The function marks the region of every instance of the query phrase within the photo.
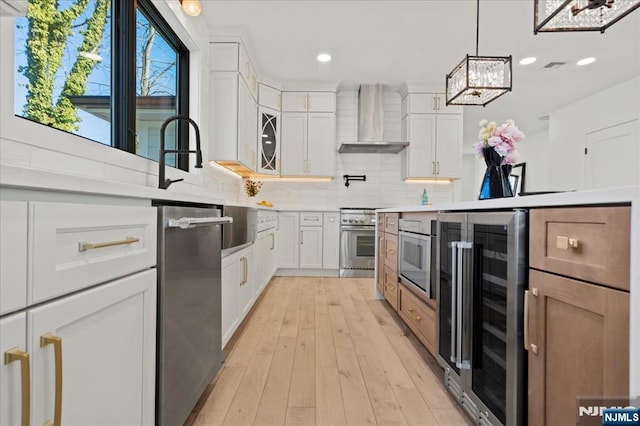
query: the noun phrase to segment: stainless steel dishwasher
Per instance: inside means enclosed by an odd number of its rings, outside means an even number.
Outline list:
[[[230,217],[221,217],[221,210],[216,208],[200,208],[176,206],[158,206],[158,295],[156,424],[163,426],[182,426],[206,387],[213,379],[221,367],[224,359],[221,347],[221,259],[222,225],[233,222]]]

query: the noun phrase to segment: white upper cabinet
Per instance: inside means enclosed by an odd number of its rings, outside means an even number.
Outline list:
[[[461,107],[446,107],[444,94],[416,93],[408,93],[402,102],[401,111],[403,116],[402,125],[402,138],[410,143],[408,148],[401,153],[402,169],[402,178],[432,178],[455,179],[460,177],[462,160],[462,133],[463,119]]]
[[[335,92],[282,92],[282,111],[291,112],[335,112],[336,106],[336,96]]]
[[[258,79],[254,68],[244,47],[240,43],[230,42],[214,43],[210,43],[210,55],[211,71],[230,71],[239,72],[247,85],[254,101],[258,99]]]
[[[463,110],[463,106],[446,106],[446,99],[445,94],[437,93],[409,93],[406,97],[401,107],[401,113],[403,117],[407,114],[420,113],[457,114],[462,114]]]
[[[279,175],[280,171],[280,134],[281,116],[279,111],[264,107],[259,107],[258,148],[258,158],[257,171],[262,174]]]
[[[259,91],[258,102],[260,106],[266,107],[277,111],[281,111],[282,107],[282,95],[280,91],[272,87],[262,83],[259,83]]]

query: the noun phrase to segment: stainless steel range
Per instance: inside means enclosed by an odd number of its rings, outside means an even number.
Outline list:
[[[358,277],[373,278],[375,265],[375,210],[362,208],[341,208],[340,213],[340,277]]]

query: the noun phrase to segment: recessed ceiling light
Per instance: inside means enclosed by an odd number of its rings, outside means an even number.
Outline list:
[[[595,62],[596,59],[593,57],[586,57],[588,58],[584,58],[578,61],[577,60],[577,65],[580,66],[591,64],[591,63]]]
[[[527,57],[522,59],[521,59],[519,63],[522,65],[528,65],[533,63],[536,62],[537,58],[535,57]]]
[[[317,60],[320,62],[328,62],[332,60],[331,55],[324,53],[317,55]]]

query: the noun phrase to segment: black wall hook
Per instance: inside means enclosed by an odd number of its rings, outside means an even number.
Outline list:
[[[351,181],[366,181],[366,175],[343,175],[343,179],[345,180],[345,187],[349,187]]]

